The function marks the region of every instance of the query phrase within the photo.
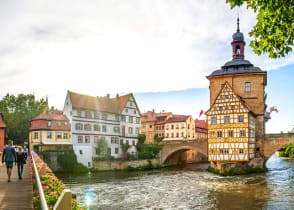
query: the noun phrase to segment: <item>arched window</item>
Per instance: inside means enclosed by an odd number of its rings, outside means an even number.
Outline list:
[[[240,55],[241,51],[240,53],[240,47],[241,46],[237,45],[235,51],[236,54],[239,55]]]

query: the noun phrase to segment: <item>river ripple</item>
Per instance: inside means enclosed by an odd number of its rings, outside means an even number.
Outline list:
[[[77,196],[77,200],[84,206],[88,206],[88,209],[223,209],[227,210],[234,209],[294,209],[294,161],[281,159],[275,155],[267,161],[268,173],[228,177],[221,177],[210,173],[206,171],[208,164],[190,164],[183,167],[172,167],[159,170],[144,172],[127,172],[123,171],[119,172],[101,172],[92,174],[91,177],[85,176],[75,176],[73,177],[68,174],[57,174]]]

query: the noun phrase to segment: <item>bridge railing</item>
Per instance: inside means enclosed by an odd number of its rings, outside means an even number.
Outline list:
[[[45,210],[52,209],[52,206],[48,206],[46,199],[44,189],[49,186],[44,186],[41,184],[45,181],[41,181],[40,174],[40,172],[46,170],[46,175],[48,171],[48,169],[46,169],[47,165],[43,162],[34,151],[33,152],[32,150],[31,155],[34,171],[36,181],[37,189],[39,194],[40,202],[40,206],[42,210]],[[68,189],[63,189],[63,190],[55,204],[53,208],[55,210],[68,210],[72,209],[72,194],[70,190]],[[35,158],[38,158],[38,162],[42,161],[42,162],[41,166],[37,166]],[[59,184],[61,184],[62,188],[65,188],[65,186],[62,182],[58,180]],[[55,181],[57,179],[54,174],[53,177]],[[55,195],[55,192],[53,192],[52,197],[54,193]]]

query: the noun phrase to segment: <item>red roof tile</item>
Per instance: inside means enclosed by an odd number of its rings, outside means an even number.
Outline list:
[[[183,122],[187,120],[190,116],[191,115],[173,115],[173,117],[169,118],[167,121],[167,123],[176,122]]]
[[[69,120],[66,115],[63,114],[62,111],[55,110],[53,111],[47,111],[46,113],[42,114],[41,114],[32,120],[30,128],[30,130],[64,130],[69,131],[70,129],[70,124]],[[48,121],[51,120],[51,126],[48,126]]]
[[[197,120],[196,118],[195,123],[195,128],[196,132],[205,133],[207,133],[207,122],[204,120]]]
[[[132,93],[126,95],[120,96],[114,98],[104,97],[96,97],[85,95],[80,94],[69,91],[68,92],[73,108],[78,109],[90,110],[97,111],[115,113],[121,113],[126,105]]]
[[[7,127],[3,120],[3,115],[4,114],[0,113],[0,128],[6,128]]]

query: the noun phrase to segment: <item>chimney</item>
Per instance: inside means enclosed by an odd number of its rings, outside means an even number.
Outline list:
[[[116,98],[118,101],[119,97],[119,94],[116,94]]]
[[[110,98],[110,94],[108,94],[106,96],[108,100]]]
[[[165,111],[163,108],[162,112],[164,113]]]
[[[155,111],[153,107],[152,111],[154,114]]]

